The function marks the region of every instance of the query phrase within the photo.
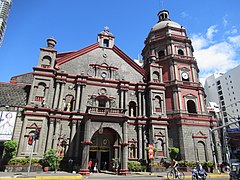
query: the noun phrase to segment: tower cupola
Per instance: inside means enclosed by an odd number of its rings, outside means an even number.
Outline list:
[[[158,14],[159,20],[158,22],[163,21],[171,20],[169,18],[169,11],[165,10],[161,10]]]
[[[104,30],[98,34],[98,38],[99,46],[111,48],[114,46],[114,38],[115,38],[111,32],[110,33],[109,27],[104,27]]]

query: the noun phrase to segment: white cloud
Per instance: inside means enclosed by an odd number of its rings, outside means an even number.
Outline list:
[[[240,35],[232,36],[230,36],[222,40],[218,40],[214,39],[214,33],[218,33],[217,26],[215,25],[209,27],[206,33],[207,34],[193,34],[192,37],[192,43],[195,50],[194,55],[196,57],[200,71],[200,81],[203,83],[206,77],[208,77],[214,73],[219,72],[225,72],[237,66],[239,63],[237,59],[238,57],[238,52],[240,48]]]
[[[208,74],[212,72],[220,72],[218,71],[224,72],[236,66],[236,62],[233,60],[235,56],[235,53],[233,49],[232,50],[232,45],[226,42],[222,42],[211,45],[207,48],[197,50],[194,54],[198,62],[198,64],[200,71],[203,71],[203,74],[200,75]]]
[[[182,12],[181,15],[183,18],[189,17],[189,16],[186,12]]]
[[[225,28],[228,24],[228,19],[227,21],[228,15],[226,14],[223,18],[223,25]]]
[[[210,26],[207,31],[206,35],[207,39],[211,40],[212,41],[214,34],[215,33],[217,33],[218,32],[217,27],[217,25],[212,25],[214,26]]]
[[[231,34],[234,35],[232,34],[237,34],[238,32],[238,28],[237,30],[236,26],[232,26],[232,28],[224,33],[228,35]]]
[[[192,42],[194,49],[198,49],[196,50],[201,49],[205,47],[208,46],[209,43],[205,37],[201,34],[193,34],[192,37]]]
[[[240,35],[232,37],[228,37],[229,42],[232,43],[235,48],[236,48],[240,47]]]

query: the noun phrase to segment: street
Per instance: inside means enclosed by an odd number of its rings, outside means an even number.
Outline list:
[[[165,175],[163,174],[157,175],[159,174],[148,175],[150,174],[132,174],[125,176],[119,176],[112,174],[105,174],[99,173],[101,174],[90,174],[90,176],[84,176],[83,179],[88,180],[94,179],[101,180],[113,179],[130,180],[128,179],[135,180],[145,179],[158,180],[165,180],[167,179]],[[225,180],[229,179],[228,175],[225,174],[224,176],[223,174],[218,176],[210,175],[207,178],[207,180]],[[185,176],[185,179],[191,179],[191,174],[189,174]]]
[[[132,179],[131,180],[147,179],[152,180],[160,180],[160,179],[164,180],[167,178],[161,177],[155,177],[157,176],[153,177],[147,176],[148,177],[144,176],[128,176],[130,177],[126,176],[111,176],[113,177],[109,176],[105,177],[101,176],[90,176],[88,177],[84,177],[82,178],[88,180],[95,179],[99,180],[114,179],[128,180]],[[227,180],[230,178],[207,178],[207,180]],[[186,179],[190,179],[192,178],[188,178]]]

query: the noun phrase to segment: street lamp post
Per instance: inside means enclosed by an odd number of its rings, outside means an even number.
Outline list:
[[[213,158],[215,166],[214,165],[215,170],[217,170],[216,155],[214,144],[212,137],[213,137],[213,132],[220,129],[224,128],[233,124],[239,123],[240,121],[240,119],[237,120],[233,122],[229,123],[226,124],[213,129],[210,128],[209,130],[210,136],[210,141],[213,154]]]

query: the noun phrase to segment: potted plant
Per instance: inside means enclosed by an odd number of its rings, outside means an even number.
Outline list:
[[[44,169],[44,170],[48,171],[46,170],[53,170],[57,168],[58,168],[60,160],[60,158],[58,158],[57,154],[57,150],[52,149],[48,149],[50,150],[47,150],[44,154],[42,161],[42,165]]]

